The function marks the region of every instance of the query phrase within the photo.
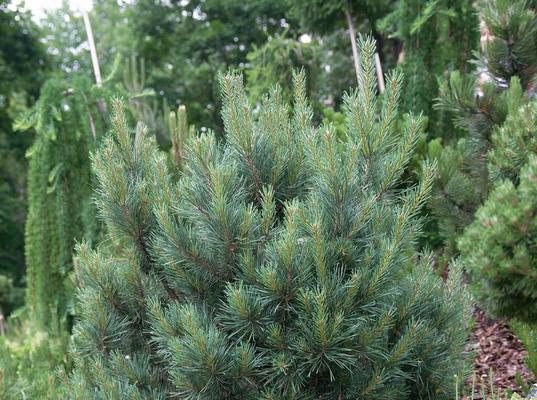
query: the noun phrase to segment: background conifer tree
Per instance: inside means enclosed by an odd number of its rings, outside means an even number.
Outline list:
[[[453,72],[441,88],[437,108],[453,113],[455,125],[466,133],[457,143],[452,143],[443,151],[439,152],[439,171],[430,205],[447,257],[456,253],[456,239],[471,221],[476,210],[484,202],[495,182],[488,175],[487,155],[491,148],[491,137],[496,135],[495,142],[499,145],[506,144],[500,130],[508,115],[520,113],[519,108],[532,97],[537,61],[537,17],[532,3],[524,0],[509,1],[503,0],[488,0],[481,3],[480,11],[486,38],[482,51],[476,58],[478,76]],[[490,156],[498,162],[496,154]],[[522,163],[517,161],[518,170]]]
[[[378,22],[379,29],[390,37],[399,39],[403,47],[399,55],[402,69],[406,78],[406,85],[402,99],[402,109],[423,113],[429,117],[428,132],[431,137],[448,137],[452,134],[453,126],[442,110],[433,110],[433,101],[438,95],[438,83],[448,71],[457,70],[468,73],[472,66],[467,62],[479,45],[479,24],[475,1],[461,0],[445,0],[424,2],[420,0],[402,0],[395,3],[393,11]]]
[[[531,154],[521,171],[519,184],[515,186],[511,181],[505,180],[492,192],[483,206],[479,208],[474,222],[468,226],[458,243],[462,260],[471,278],[474,291],[481,303],[496,315],[515,317],[530,322],[537,322],[537,311],[534,306],[537,299],[537,284],[535,278],[537,274],[537,257],[535,242],[537,235],[537,155]]]
[[[37,136],[29,152],[28,195],[29,208],[25,231],[25,249],[27,269],[27,303],[31,318],[36,328],[50,328],[57,331],[65,322],[70,297],[67,292],[68,276],[73,264],[72,258],[75,241],[84,237],[91,243],[95,238],[95,212],[90,202],[91,187],[89,151],[94,145],[104,126],[103,116],[98,110],[96,93],[87,79],[78,79],[71,83],[52,78],[43,85],[39,99],[34,107],[17,121],[17,129],[35,129]]]
[[[346,96],[347,134],[342,144],[330,126],[313,127],[303,74],[294,76],[295,93],[292,108],[282,101],[279,90],[271,91],[254,117],[239,76],[229,74],[221,78],[226,144],[217,142],[212,132],[193,138],[186,144],[183,176],[172,185],[165,158],[140,126],[133,137],[120,101],[114,105],[113,132],[93,158],[93,167],[100,183],[96,198],[100,215],[106,224],[110,240],[95,251],[86,244],[79,245],[77,273],[80,319],[74,330],[76,370],[64,386],[68,398],[109,398],[158,399],[173,396],[186,399],[316,399],[320,398],[407,399],[448,399],[454,388],[453,377],[465,367],[462,351],[467,336],[468,302],[456,266],[446,286],[431,271],[432,256],[413,257],[413,241],[420,229],[419,210],[429,194],[434,168],[426,164],[421,184],[402,192],[394,188],[412,154],[422,119],[411,116],[400,130],[395,125],[402,78],[398,72],[390,75],[380,115],[376,113],[377,106],[373,40],[361,40],[362,70],[360,88]]]
[[[29,14],[20,4],[5,0],[0,2],[0,72],[0,244],[0,320],[22,305],[24,297],[24,222],[26,215],[26,179],[27,161],[24,156],[26,149],[31,145],[32,133],[16,134],[12,126],[16,115],[19,111],[35,101],[50,66],[45,47],[39,40],[39,30]],[[0,331],[4,324],[0,321]]]
[[[342,27],[346,28],[349,38],[350,46],[349,55],[352,55],[353,63],[357,80],[361,80],[360,76],[361,71],[359,66],[361,57],[359,50],[356,44],[356,33],[362,30],[371,31],[374,36],[378,41],[379,53],[383,55],[384,40],[377,30],[376,23],[378,19],[390,10],[390,2],[385,0],[352,0],[348,1],[334,0],[296,0],[288,2],[290,6],[289,15],[297,19],[306,31],[324,34],[333,32]],[[377,68],[377,72],[381,73],[381,68]],[[382,86],[384,83],[383,81],[380,86],[382,91]],[[361,24],[365,25],[365,29]]]
[[[489,177],[492,182],[498,182],[505,178],[515,183],[519,181],[520,170],[527,160],[530,154],[537,154],[537,101],[533,100],[523,104],[517,109],[510,112],[502,126],[494,130],[491,137],[491,148],[487,156]]]

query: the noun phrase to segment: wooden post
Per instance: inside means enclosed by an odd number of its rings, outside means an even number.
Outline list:
[[[348,9],[346,7],[345,12],[351,44],[353,56],[354,65],[358,84],[360,83],[361,76],[360,61],[360,57],[358,51],[356,40],[356,35],[353,24],[352,17]],[[375,52],[375,63],[378,80],[378,86],[381,93],[385,90],[385,86],[382,68],[379,55]]]
[[[97,86],[101,86],[102,79],[95,45],[90,19],[87,11],[83,11],[83,17],[89,45],[92,63],[96,82]]]
[[[94,39],[91,24],[89,17],[88,11],[83,11],[83,18],[87,36],[94,73],[97,87],[100,87],[102,83],[101,73],[98,58]],[[104,121],[106,117],[106,106],[103,100],[97,100],[97,107],[101,116]],[[88,107],[88,116],[92,133],[95,141],[97,137],[95,124],[91,112]]]
[[[356,35],[351,15],[348,9],[346,7],[345,12],[348,28],[350,38],[354,64],[357,80],[360,84],[361,76],[360,63],[360,59],[357,47],[356,39]]]
[[[1,336],[5,336],[6,335],[5,318],[3,313],[1,309],[0,310],[0,334]]]
[[[382,93],[385,89],[385,85],[382,68],[379,55],[376,51],[375,56],[375,60],[376,70],[377,74],[379,91]]]

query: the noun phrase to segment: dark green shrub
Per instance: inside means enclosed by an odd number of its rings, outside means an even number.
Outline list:
[[[434,189],[430,208],[439,229],[439,235],[444,244],[445,255],[449,257],[456,255],[455,243],[479,206],[483,203],[498,179],[497,175],[511,177],[515,169],[519,169],[531,144],[524,145],[511,143],[504,149],[498,149],[499,154],[492,154],[490,160],[500,164],[488,166],[487,155],[495,146],[502,147],[515,138],[519,140],[528,136],[528,126],[515,127],[511,119],[504,133],[509,134],[516,128],[522,131],[510,137],[502,137],[501,128],[509,116],[515,120],[521,106],[531,98],[533,90],[531,82],[535,79],[537,60],[537,16],[531,3],[524,0],[485,0],[480,3],[479,11],[489,34],[481,52],[475,61],[479,66],[479,75],[462,74],[458,71],[452,72],[449,78],[440,88],[436,108],[452,113],[455,126],[461,129],[463,136],[454,142],[445,141],[446,151],[439,160],[441,174]],[[515,155],[512,164],[504,159],[512,150],[521,152]]]
[[[496,314],[516,317],[529,321],[537,321],[537,251],[537,156],[531,154],[527,163],[522,169],[518,186],[509,181],[505,181],[492,192],[483,206],[477,211],[475,221],[468,226],[458,243],[462,261],[470,276],[477,298],[490,310]]]
[[[537,154],[537,101],[532,101],[519,107],[517,111],[510,113],[505,122],[502,126],[494,131],[491,138],[491,149],[488,154],[488,168],[491,179],[496,182],[502,179],[508,179],[517,184],[522,165],[527,161],[529,154]]]

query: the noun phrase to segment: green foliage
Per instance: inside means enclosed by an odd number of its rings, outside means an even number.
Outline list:
[[[0,44],[0,88],[2,109],[4,113],[8,95],[12,92],[25,92],[31,95],[36,94],[46,72],[48,61],[45,48],[39,41],[39,30],[31,18],[31,14],[12,1],[0,0],[0,36],[2,40]]]
[[[22,304],[20,295],[14,293],[19,292],[24,274],[24,240],[23,221],[25,213],[24,207],[25,203],[21,192],[24,187],[23,181],[24,176],[20,168],[23,160],[12,153],[10,147],[0,150],[0,157],[7,156],[0,161],[0,169],[3,180],[0,184],[0,279],[2,287],[0,297],[0,314],[7,315],[14,309]],[[9,139],[0,132],[0,140],[5,139],[8,145]],[[10,162],[12,167],[7,167]]]
[[[537,101],[532,101],[523,105],[515,112],[508,115],[504,124],[493,131],[491,139],[491,149],[487,155],[488,161],[488,166],[490,178],[495,182],[505,179],[518,183],[521,166],[527,161],[529,154],[537,154]]]
[[[170,112],[169,117],[169,127],[171,139],[171,156],[173,167],[170,169],[175,169],[178,171],[182,171],[185,161],[186,156],[185,153],[185,145],[195,136],[195,127],[188,124],[186,106],[179,106],[177,112]]]
[[[126,41],[134,45],[134,51],[141,57],[145,59],[148,71],[147,84],[162,98],[167,100],[172,109],[181,104],[187,105],[190,119],[195,126],[201,129],[215,129],[220,132],[222,127],[219,116],[220,100],[218,94],[218,74],[228,69],[241,69],[247,65],[247,54],[256,46],[260,47],[270,37],[283,32],[288,24],[296,25],[286,17],[287,5],[285,0],[264,1],[248,0],[230,2],[226,0],[194,0],[186,2],[176,2],[141,0],[125,6],[130,28],[133,33]]]
[[[13,132],[12,126],[14,117],[20,109],[24,109],[28,103],[32,103],[48,69],[48,62],[44,46],[40,43],[38,29],[31,19],[31,15],[18,6],[8,1],[0,1],[0,85],[0,277],[2,289],[0,296],[0,314],[7,315],[22,304],[20,293],[24,278],[24,221],[26,214],[25,187],[27,163],[24,154],[32,139],[31,134],[18,135]],[[13,293],[8,293],[8,287],[13,289]]]
[[[522,342],[524,346],[528,353],[525,359],[526,364],[530,370],[535,375],[537,375],[537,326],[535,323],[531,324],[515,320],[510,321],[510,326],[513,330],[516,335]]]
[[[294,37],[286,31],[282,34],[271,37],[261,46],[255,46],[247,55],[248,62],[244,70],[246,77],[246,86],[249,97],[254,103],[260,103],[264,95],[277,85],[285,101],[290,101],[292,97],[291,86],[293,70],[303,69],[307,79],[307,95],[316,100],[312,105],[315,117],[324,114],[326,107],[339,111],[343,103],[344,92],[351,86],[356,85],[356,79],[352,72],[352,60],[348,55],[348,35],[342,30],[338,30],[324,37],[310,36],[306,43]]]
[[[459,232],[471,219],[475,204],[480,204],[480,193],[468,194],[472,199],[460,199],[455,197],[460,193],[466,194],[468,187],[473,192],[473,177],[465,176],[469,166],[462,166],[457,172],[457,163],[469,154],[467,150],[460,154],[461,147],[453,146],[441,155],[427,144],[427,140],[432,140],[433,147],[442,147],[448,145],[459,136],[460,128],[451,121],[449,110],[432,107],[434,101],[443,87],[438,83],[453,70],[469,71],[471,66],[467,61],[472,51],[477,47],[479,35],[478,24],[478,17],[474,9],[475,2],[464,0],[440,0],[432,1],[410,0],[402,0],[394,3],[391,11],[377,22],[377,28],[384,34],[399,41],[401,48],[398,59],[398,63],[406,78],[406,86],[403,91],[402,104],[403,111],[422,112],[428,117],[427,125],[421,138],[413,161],[409,169],[409,178],[414,179],[420,172],[420,164],[428,157],[439,160],[440,166],[429,207],[433,218],[428,220],[425,226],[425,236],[421,244],[436,249],[441,248],[448,261],[456,244],[453,234]],[[460,191],[458,179],[464,175]],[[449,193],[450,188],[456,189],[458,193]],[[470,204],[464,204],[465,200],[470,200]],[[453,75],[459,77],[459,72]],[[440,97],[445,96],[440,92]]]
[[[145,82],[146,78],[145,61],[133,55],[126,61],[123,73],[123,79],[124,85],[129,95],[129,101],[131,108],[135,110],[135,114],[138,116],[139,120],[147,124],[154,126],[156,124],[152,121],[154,112],[147,103],[147,98],[151,98],[155,96],[154,90],[146,87]]]
[[[310,31],[322,33],[326,34],[342,26],[346,26],[345,18],[345,11],[349,12],[355,20],[360,21],[368,19],[374,21],[384,14],[389,6],[389,1],[383,0],[294,0],[289,2],[290,8],[290,15],[300,21],[301,25]]]
[[[345,115],[341,112],[336,111],[331,107],[325,107],[323,110],[323,115],[322,124],[327,125],[332,124],[334,130],[338,138],[344,138],[346,134],[346,120]]]
[[[19,306],[23,303],[24,293],[24,289],[19,287],[15,286],[12,278],[6,274],[0,274],[0,308],[1,320],[0,324],[5,324],[5,316],[10,314],[15,308]]]
[[[265,93],[269,92],[276,83],[283,88],[291,88],[293,70],[302,68],[308,79],[308,95],[318,96],[315,89],[316,79],[319,74],[320,62],[319,58],[320,48],[319,44],[314,41],[307,43],[303,43],[298,40],[287,37],[286,32],[282,35],[271,37],[260,47],[254,46],[252,51],[247,55],[248,65],[246,72],[247,89],[251,100],[255,102],[261,102]],[[290,90],[286,90],[282,95],[286,102],[293,98]]]
[[[64,0],[59,7],[45,10],[45,17],[39,22],[42,30],[42,39],[52,57],[51,61],[54,66],[54,76],[70,80],[75,76],[84,76],[89,79],[94,79],[93,70],[87,46],[87,35],[81,13],[73,10],[72,3]],[[115,67],[114,61],[118,55],[126,56],[135,52],[130,8],[123,1],[121,5],[115,0],[101,0],[94,3],[92,10],[89,14],[101,69],[103,77],[108,76]]]
[[[514,76],[518,76],[524,90],[532,83],[537,72],[537,20],[535,14],[535,7],[527,0],[496,0],[483,2],[481,12],[484,21],[492,38],[485,46],[485,50],[479,59],[479,63],[498,86],[506,86]]]
[[[474,96],[475,80],[467,76],[461,76],[457,71],[450,75],[449,84],[442,87],[438,105],[454,114],[454,125],[466,129],[467,137],[463,137],[454,143],[443,146],[435,152],[439,168],[429,207],[435,223],[435,229],[442,245],[444,256],[448,259],[457,253],[456,242],[468,224],[473,221],[475,212],[487,197],[491,188],[497,180],[491,180],[489,173],[497,163],[499,168],[518,169],[512,161],[505,158],[508,151],[519,144],[501,148],[508,141],[520,139],[519,135],[527,136],[522,127],[509,124],[512,128],[506,128],[513,136],[508,139],[501,135],[503,125],[508,115],[518,115],[518,109],[523,100],[521,89],[518,78],[514,77],[508,90],[498,93],[494,85],[485,83],[482,97]],[[520,154],[521,162],[528,155]]]
[[[64,333],[54,336],[39,330],[31,329],[28,320],[22,316],[14,316],[9,322],[7,336],[0,336],[0,399],[13,400],[40,399],[57,399],[58,387],[56,383],[55,368],[59,366],[68,366],[67,353],[68,334]]]
[[[537,298],[537,285],[536,274],[537,258],[535,241],[537,237],[537,156],[531,155],[521,172],[519,185],[515,187],[511,181],[505,181],[492,192],[486,202],[476,213],[476,220],[468,226],[458,243],[462,260],[469,274],[477,297],[490,310],[496,314],[512,316],[529,321],[537,321],[537,310],[533,306]]]
[[[90,202],[91,185],[89,152],[96,142],[105,122],[98,108],[106,106],[100,98],[100,91],[93,88],[87,79],[81,79],[71,84],[62,80],[51,79],[44,84],[38,102],[28,113],[20,117],[15,126],[19,129],[35,129],[37,136],[29,152],[28,193],[29,208],[25,231],[25,247],[27,271],[27,303],[32,321],[37,327],[57,329],[64,324],[70,299],[67,289],[67,279],[72,266],[72,253],[75,241],[86,237],[90,242],[95,239],[94,212]]]
[[[442,111],[433,109],[433,100],[438,94],[438,80],[451,70],[457,69],[468,72],[470,66],[467,62],[471,54],[477,47],[479,41],[478,18],[474,8],[476,1],[460,0],[437,0],[433,1],[411,0],[398,0],[394,6],[394,10],[377,23],[379,29],[391,37],[400,39],[403,43],[403,54],[401,68],[408,79],[403,98],[403,109],[418,112],[423,112],[430,118],[429,133],[432,137],[445,137],[453,128]]]
[[[512,77],[508,87],[499,89],[493,82],[486,82],[478,89],[482,92],[476,96],[477,80],[469,75],[462,75],[457,71],[451,73],[448,81],[441,87],[436,106],[452,113],[455,125],[467,131],[469,137],[480,147],[486,150],[489,143],[493,128],[504,123],[509,113],[517,112],[518,108],[524,101],[524,94],[518,77]]]
[[[508,133],[519,139],[529,136],[523,127],[515,127],[512,119],[521,120],[519,108],[532,96],[527,82],[533,80],[535,71],[531,68],[505,68],[501,65],[514,65],[523,60],[514,60],[520,55],[534,52],[534,47],[537,42],[537,31],[528,27],[537,24],[535,12],[525,0],[508,1],[500,0],[486,0],[481,8],[487,31],[495,35],[484,44],[484,50],[478,58],[481,72],[489,79],[481,83],[476,77],[462,74],[457,71],[450,74],[449,80],[442,85],[436,107],[453,114],[455,126],[462,129],[466,134],[455,143],[449,143],[439,161],[440,176],[430,204],[431,213],[435,216],[440,238],[444,244],[446,257],[451,257],[456,253],[454,244],[478,207],[487,197],[500,175],[504,173],[516,178],[517,171],[526,157],[522,144],[509,144],[504,150],[495,146],[505,146],[511,139],[504,136]],[[505,170],[508,151],[518,149],[522,152],[516,156],[516,164],[510,164],[511,171]],[[507,43],[518,50],[514,53],[504,50]],[[502,128],[509,116],[511,122]],[[489,167],[486,163],[488,159],[493,164]],[[489,169],[493,175],[491,180]],[[512,132],[521,129],[518,133]]]
[[[466,129],[473,139],[489,140],[492,128],[503,123],[508,113],[518,109],[523,95],[528,88],[528,83],[534,81],[537,65],[537,18],[534,9],[530,7],[526,0],[487,0],[482,2],[481,13],[488,33],[492,35],[485,43],[481,54],[476,54],[476,60],[488,80],[479,86],[476,78],[468,75],[462,75],[458,72],[453,72],[441,89],[437,107],[453,113],[457,126]]]
[[[352,58],[349,51],[349,36],[345,29],[338,29],[333,32],[320,37],[312,36],[312,41],[316,41],[320,47],[318,56],[320,64],[316,81],[315,86],[320,97],[317,101],[321,102],[325,106],[332,107],[338,111],[342,110],[344,93],[348,91],[350,87],[356,87],[356,76],[352,72],[354,68]]]
[[[472,146],[468,146],[468,140],[460,140],[455,147],[443,147],[438,143],[441,150],[436,149],[432,157],[438,161],[437,173],[429,205],[433,219],[436,223],[434,228],[436,235],[441,238],[444,256],[448,259],[456,252],[456,241],[466,226],[473,221],[474,213],[484,200],[488,192],[487,180],[482,175],[485,167],[482,160],[475,159]],[[476,162],[484,165],[481,169],[476,169]]]
[[[398,72],[390,75],[380,114],[376,114],[374,43],[368,39],[362,42],[364,86],[346,96],[345,110],[347,129],[344,141],[338,140],[330,125],[314,128],[303,74],[294,76],[294,105],[288,106],[277,91],[271,92],[254,115],[240,77],[231,73],[221,78],[226,144],[219,144],[211,132],[188,140],[183,174],[177,183],[172,185],[165,158],[140,126],[133,137],[120,102],[114,105],[113,132],[92,160],[99,183],[97,204],[110,236],[106,248],[92,250],[85,243],[78,247],[79,264],[76,270],[80,318],[74,330],[76,368],[67,386],[67,398],[109,398],[158,399],[173,396],[185,399],[315,399],[319,398],[408,399],[449,399],[454,391],[454,374],[464,374],[463,348],[466,341],[469,305],[456,264],[446,285],[432,273],[430,254],[413,257],[413,244],[421,226],[417,215],[429,192],[434,166],[425,164],[424,179],[418,186],[401,191],[394,188],[410,159],[422,119],[411,116],[399,130],[395,125],[401,78]]]

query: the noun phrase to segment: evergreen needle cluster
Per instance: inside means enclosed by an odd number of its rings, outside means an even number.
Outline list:
[[[247,100],[240,75],[228,74],[221,78],[225,143],[219,142],[211,132],[190,138],[185,144],[181,176],[174,182],[164,156],[142,126],[133,134],[127,123],[121,101],[114,102],[113,132],[93,158],[93,167],[99,183],[96,202],[110,239],[94,251],[86,244],[79,245],[77,269],[79,316],[74,332],[76,369],[64,386],[67,398],[76,399],[309,399],[449,399],[455,389],[454,376],[464,374],[465,362],[463,351],[469,318],[469,302],[460,281],[460,268],[454,265],[446,285],[431,271],[432,256],[414,254],[413,242],[420,229],[419,212],[431,189],[435,165],[425,164],[421,183],[404,191],[394,189],[410,158],[420,130],[421,117],[411,116],[401,128],[396,123],[402,77],[398,72],[390,75],[381,105],[377,102],[373,39],[360,39],[362,59],[360,88],[345,96],[347,133],[342,143],[331,126],[313,126],[303,73],[294,75],[294,104],[286,105],[277,89],[270,92],[255,112]]]
[[[438,232],[444,246],[446,259],[456,254],[456,242],[466,226],[470,224],[477,209],[485,200],[498,181],[505,177],[517,181],[519,172],[533,146],[532,141],[533,122],[532,106],[521,107],[533,98],[537,60],[537,16],[533,2],[524,0],[492,0],[482,2],[481,12],[485,41],[481,53],[477,54],[473,62],[478,66],[478,75],[462,74],[455,70],[440,90],[435,108],[451,112],[455,125],[463,130],[465,135],[439,152],[439,170],[430,206],[431,212],[435,218]]]
[[[530,322],[537,320],[537,310],[534,306],[537,299],[537,258],[535,240],[537,233],[537,157],[533,153],[521,171],[518,187],[508,180],[502,182],[491,194],[485,203],[476,214],[476,220],[468,226],[458,243],[463,261],[473,281],[474,290],[481,301],[497,314],[517,317]]]

